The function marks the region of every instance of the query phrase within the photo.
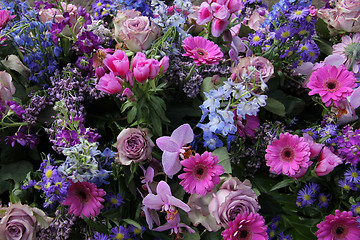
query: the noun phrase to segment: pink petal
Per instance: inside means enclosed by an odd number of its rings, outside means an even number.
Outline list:
[[[183,146],[174,141],[171,137],[167,136],[165,136],[158,138],[156,141],[157,146],[163,151],[174,152],[179,153],[179,152],[181,148]]]
[[[194,134],[192,129],[189,124],[184,124],[182,125],[176,129],[175,129],[171,135],[171,139],[175,142],[181,147],[193,141],[194,137]]]
[[[164,171],[170,178],[181,170],[181,166],[178,153],[174,153],[168,152],[165,151],[162,156],[162,163],[163,165]]]

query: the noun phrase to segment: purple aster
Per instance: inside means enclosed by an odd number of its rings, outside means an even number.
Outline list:
[[[314,194],[315,194],[320,190],[320,186],[319,188],[318,184],[312,182],[307,185],[310,189],[311,189]]]
[[[282,42],[286,42],[285,41],[293,36],[295,32],[295,29],[289,25],[287,25],[282,27],[281,27],[277,30],[275,34],[276,38],[282,41]]]
[[[345,179],[346,180],[339,180],[338,182],[338,186],[342,188],[347,191],[353,190],[357,190],[355,188],[355,184]]]
[[[140,229],[132,225],[131,224],[128,228],[128,231],[131,236],[136,239],[139,239],[137,238],[142,235],[145,230],[145,228],[144,227],[140,228]]]
[[[301,60],[302,60],[305,62],[314,62],[318,57],[320,53],[320,51],[317,45],[314,41],[308,41],[304,44],[300,44],[299,47],[298,52],[300,55]]]
[[[338,142],[338,150],[341,155],[342,156],[346,159],[347,163],[349,163],[354,166],[359,162],[360,158],[360,129],[353,130],[352,126],[346,125],[342,130],[342,135],[337,138]]]
[[[292,240],[293,238],[289,235],[285,235],[282,231],[278,236],[278,238],[276,239],[281,240]]]
[[[360,183],[360,172],[356,167],[352,166],[345,172],[344,177],[345,175],[345,180],[347,180],[347,181],[355,183],[355,184]]]
[[[300,21],[305,20],[305,19],[309,13],[310,12],[308,8],[294,8],[296,9],[291,10],[289,14],[287,14],[287,17],[289,21]]]
[[[278,228],[276,224],[272,223],[271,222],[268,226],[267,231],[266,229],[268,236],[271,238],[269,239],[273,239],[276,235],[276,232]]]
[[[326,208],[328,206],[330,195],[328,194],[320,193],[318,199],[319,202],[318,205],[320,208]]]
[[[109,236],[113,239],[126,239],[130,238],[130,233],[129,235],[128,229],[124,228],[126,227],[120,226],[118,227],[112,228],[111,230],[113,234]]]
[[[98,233],[94,235],[94,239],[92,240],[111,240],[110,236],[106,235],[107,234]]]
[[[351,209],[350,209],[353,214],[353,216],[359,216],[360,214],[360,202],[355,203],[357,204],[351,206]]]
[[[313,128],[307,128],[301,131],[304,133],[306,133],[310,136],[315,140],[317,139],[319,133],[318,132],[316,129],[316,127],[311,127]]]
[[[297,199],[297,202],[299,202],[301,207],[309,206],[314,203],[315,199],[315,193],[312,188],[307,185],[299,191]]]
[[[336,136],[337,134],[337,125],[333,124],[328,124],[320,130],[320,136],[324,138],[327,137]]]
[[[121,206],[124,202],[122,196],[119,194],[115,194],[109,193],[111,194],[106,195],[105,199],[111,204],[111,207],[116,208]]]
[[[249,42],[249,45],[252,46],[260,46],[262,43],[265,37],[263,33],[259,32],[257,32],[253,34],[249,34],[248,38]]]

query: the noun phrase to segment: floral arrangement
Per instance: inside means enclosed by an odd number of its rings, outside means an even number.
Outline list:
[[[89,10],[67,1],[36,1],[32,6],[20,0],[0,0],[0,7],[0,218],[0,239],[91,239],[98,240],[121,239],[222,239],[226,240],[253,239],[343,239],[352,240],[360,238],[360,171],[357,167],[360,160],[359,100],[360,96],[360,2],[352,0],[326,0],[323,8],[315,8],[310,0],[282,0],[269,7],[260,0],[205,0],[198,6],[187,0],[96,0]]]

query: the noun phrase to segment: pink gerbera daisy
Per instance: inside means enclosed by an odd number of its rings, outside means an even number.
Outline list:
[[[358,226],[357,217],[352,217],[352,212],[348,212],[344,211],[342,212],[339,210],[335,210],[335,215],[329,215],[325,217],[325,220],[316,225],[319,229],[315,234],[319,240],[332,239],[352,240],[356,239],[360,239],[360,229]]]
[[[338,107],[343,99],[344,100],[349,96],[350,96],[356,86],[356,79],[353,73],[347,70],[344,64],[338,67],[329,65],[325,65],[312,73],[306,86],[311,89],[309,95],[319,94],[322,100],[325,104],[325,106],[329,106],[333,103]]]
[[[220,49],[218,45],[211,41],[199,36],[195,37],[188,37],[183,41],[183,45],[182,45],[186,53],[182,55],[184,56],[188,56],[194,59],[195,65],[199,66],[202,64],[210,65],[213,64],[218,64],[221,59],[223,58],[223,54]]]
[[[107,193],[102,189],[98,189],[94,183],[84,182],[77,182],[71,184],[68,191],[68,197],[61,203],[64,205],[70,206],[69,213],[83,218],[83,215],[88,218],[91,216],[96,217],[99,213],[103,206],[100,202],[104,202],[104,199],[102,197]]]
[[[342,42],[337,44],[333,45],[333,55],[340,55],[344,57],[345,58],[344,65],[355,73],[358,73],[360,70],[360,33],[356,33],[352,38],[350,36],[346,35],[342,37]]]
[[[252,239],[261,240],[265,240],[269,238],[266,231],[267,229],[267,225],[265,225],[265,221],[263,217],[257,213],[255,214],[251,212],[249,214],[245,212],[244,214],[240,214],[232,221],[228,223],[228,228],[223,231],[222,234],[224,240],[248,240]]]
[[[217,156],[211,153],[206,151],[202,155],[196,154],[192,157],[181,161],[180,163],[185,167],[184,170],[186,172],[179,175],[179,179],[184,179],[180,183],[184,188],[185,191],[192,194],[196,192],[199,195],[205,196],[207,192],[212,190],[216,184],[220,183],[220,177],[218,176],[225,172],[221,165],[217,165],[219,160]]]
[[[267,146],[265,157],[266,161],[266,165],[270,167],[270,171],[274,172],[279,175],[281,173],[282,173],[290,177],[295,177],[301,172],[306,169],[311,165],[310,158],[310,147],[308,143],[303,138],[296,135],[291,135],[289,132],[284,134],[280,134],[278,140],[274,140],[271,145]]]

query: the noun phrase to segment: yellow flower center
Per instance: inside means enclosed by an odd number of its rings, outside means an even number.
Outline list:
[[[348,185],[344,185],[343,188],[348,191],[352,188]]]
[[[301,51],[303,51],[307,50],[307,47],[306,46],[302,46],[301,49]]]
[[[133,231],[135,235],[136,234],[137,235],[141,233],[141,230],[137,228],[136,227]]]
[[[285,31],[280,35],[285,38],[289,37],[290,33],[287,31]]]
[[[98,2],[97,5],[99,7],[103,4],[100,2]]]
[[[308,53],[309,55],[309,56],[313,57],[315,54],[315,52],[312,52],[312,51]]]
[[[301,10],[297,10],[295,13],[295,15],[301,15],[302,11]]]
[[[119,232],[116,236],[116,239],[121,239],[119,240],[124,239],[124,234],[120,233]]]
[[[306,34],[307,32],[308,31],[304,29],[300,31],[299,34],[302,35]]]
[[[58,187],[62,187],[62,183],[60,182],[56,182],[55,186]]]
[[[119,202],[118,201],[116,198],[111,198],[110,202],[115,205]]]
[[[53,170],[47,170],[45,174],[45,175],[47,178],[51,178],[53,172],[51,171]]]
[[[313,19],[312,18],[309,14],[306,18],[306,21],[309,22]]]
[[[360,214],[360,206],[357,206],[354,210],[354,211],[356,214]]]
[[[260,38],[259,36],[255,36],[253,39],[253,41],[257,42],[258,40],[259,42]]]
[[[321,202],[326,203],[327,201],[327,200],[326,196],[321,196],[320,199]]]
[[[353,172],[351,175],[351,177],[356,178],[358,177],[358,173],[357,172]]]
[[[304,197],[305,200],[307,201],[311,199],[310,195],[309,194],[305,194]]]

